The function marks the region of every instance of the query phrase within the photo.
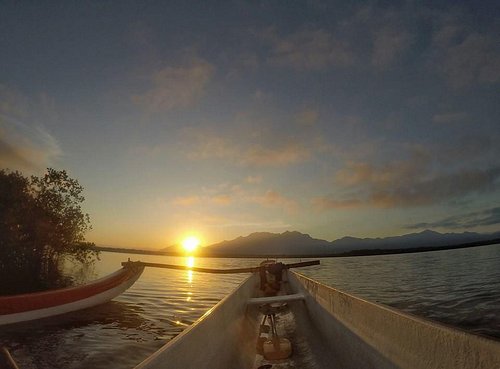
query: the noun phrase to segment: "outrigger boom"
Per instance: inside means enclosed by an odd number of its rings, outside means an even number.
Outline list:
[[[107,276],[80,286],[11,296],[0,296],[0,326],[17,323],[54,316],[83,309],[104,303],[116,297],[133,285],[142,273],[145,267],[152,267],[194,271],[201,272],[226,274],[233,273],[254,273],[265,267],[256,267],[232,269],[216,269],[143,262],[139,261],[134,262],[130,260],[122,263],[123,268]],[[284,269],[313,265],[317,265],[320,261],[309,261],[285,265],[281,264]]]
[[[253,273],[267,267],[266,265],[262,266],[242,268],[222,269],[205,268],[184,266],[180,265],[158,263],[154,263],[137,261],[130,261],[130,258],[128,261],[120,263],[125,267],[131,265],[143,267],[150,267],[170,269],[181,270],[186,270],[198,272],[221,274]],[[320,260],[316,260],[312,261],[308,261],[288,264],[282,264],[284,269],[311,266],[320,264]]]

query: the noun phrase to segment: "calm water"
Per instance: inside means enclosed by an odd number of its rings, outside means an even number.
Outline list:
[[[112,302],[86,311],[4,329],[0,333],[0,343],[8,347],[21,368],[82,368],[132,368],[198,318],[240,283],[246,275],[216,275],[160,269],[147,269],[134,286]],[[396,307],[411,313],[424,316],[480,334],[500,338],[500,244],[482,247],[417,254],[322,259],[319,267],[310,267],[300,270],[305,274],[323,282],[361,297]],[[102,253],[101,260],[94,269],[81,273],[80,277],[93,279],[119,269],[121,261],[128,259],[218,268],[230,268],[255,265],[261,260],[251,259],[201,259],[109,253]]]

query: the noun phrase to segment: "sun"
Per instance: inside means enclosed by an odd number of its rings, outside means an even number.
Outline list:
[[[182,241],[182,246],[185,251],[189,253],[191,253],[195,251],[200,244],[200,240],[197,237],[193,236],[189,236]]]

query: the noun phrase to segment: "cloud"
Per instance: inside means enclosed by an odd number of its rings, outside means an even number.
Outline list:
[[[413,39],[410,33],[403,29],[403,28],[391,26],[386,26],[375,31],[373,37],[372,64],[377,67],[382,68],[388,67],[410,46]]]
[[[288,197],[273,189],[266,190],[265,192],[257,188],[245,188],[240,185],[222,184],[208,188],[202,188],[198,194],[175,197],[171,202],[173,206],[190,208],[195,207],[200,207],[227,206],[244,203],[249,204],[257,204],[264,207],[281,209],[288,213],[294,213],[298,210],[299,205],[295,200]]]
[[[244,140],[236,140],[205,132],[189,131],[187,140],[195,143],[189,146],[189,151],[185,153],[191,160],[208,160],[212,159],[223,160],[227,160],[237,165],[261,167],[286,166],[304,162],[310,159],[311,155],[310,150],[302,144],[292,141],[280,143],[274,141],[272,147],[268,147],[260,143],[245,143]]]
[[[322,197],[316,197],[312,199],[312,205],[316,210],[321,211],[326,211],[334,209],[353,209],[361,207],[365,205],[361,200],[355,199],[337,200],[339,199],[327,196]]]
[[[448,19],[433,36],[433,44],[435,55],[434,62],[438,64],[438,69],[445,77],[452,88],[464,88],[476,83],[483,84],[494,84],[500,82],[500,50],[497,40],[490,34],[475,32],[467,32],[465,28],[457,24],[458,20],[449,21]]]
[[[409,184],[413,183],[414,177],[419,176],[427,172],[430,160],[429,154],[422,150],[418,149],[414,149],[407,160],[397,160],[378,167],[366,162],[348,162],[345,167],[338,171],[335,176],[335,181],[342,186],[353,187],[370,184],[371,187],[380,187],[382,188],[391,184],[400,183]]]
[[[241,148],[231,141],[221,136],[205,132],[191,130],[186,133],[184,139],[192,144],[189,145],[189,151],[185,152],[189,159],[196,160],[221,159],[233,159],[240,156],[240,152]]]
[[[251,228],[259,231],[260,232],[270,229],[289,229],[293,226],[291,224],[280,221],[269,221],[265,222],[249,221],[238,221],[234,219],[219,219],[217,224],[212,224],[208,226],[215,228]]]
[[[435,123],[442,124],[450,123],[461,122],[467,119],[468,118],[468,114],[464,112],[447,112],[449,113],[444,113],[436,114],[432,117],[432,121]]]
[[[15,170],[24,170],[32,172],[37,172],[54,165],[62,155],[62,151],[56,139],[38,121],[50,113],[49,108],[50,102],[46,95],[41,95],[39,99],[33,101],[0,84],[0,167]]]
[[[0,167],[5,168],[22,168],[33,169],[34,165],[30,159],[28,158],[32,156],[26,149],[12,146],[0,131]]]
[[[197,205],[201,202],[201,198],[200,197],[195,195],[190,195],[192,196],[182,196],[176,197],[172,200],[172,204],[176,206],[187,207]]]
[[[253,99],[254,99],[260,103],[264,102],[268,102],[272,100],[273,96],[270,92],[266,92],[260,89],[257,89],[253,94]]]
[[[4,121],[7,116],[18,117],[16,118],[26,117],[30,105],[27,98],[22,95],[13,89],[4,84],[0,84],[0,112],[3,116]]]
[[[469,134],[458,139],[452,144],[447,145],[443,142],[441,149],[441,159],[444,165],[450,166],[449,165],[466,162],[466,163],[478,166],[487,163],[491,166],[498,165],[500,156],[500,148],[496,143],[500,138],[498,134],[491,133],[489,136],[485,136],[473,134]]]
[[[347,46],[341,41],[335,38],[332,34],[325,30],[319,29],[307,29],[299,31],[285,37],[280,37],[273,29],[269,29],[261,35],[271,44],[271,50],[268,61],[272,64],[289,67],[299,70],[321,70],[330,67],[342,67],[351,65],[354,59],[352,53]]]
[[[232,51],[226,53],[222,53],[221,57],[222,57],[223,64],[227,65],[227,68],[221,68],[227,70],[225,76],[230,79],[239,78],[243,76],[249,72],[253,72],[259,67],[260,61],[258,55],[254,52],[247,50],[243,52],[239,53],[234,50],[230,50]]]
[[[238,185],[234,185],[223,183],[216,186],[210,187],[204,187],[199,190],[197,194],[176,197],[170,202],[175,206],[181,207],[210,206],[226,206],[232,204],[234,199],[245,197],[246,195],[243,189]]]
[[[371,5],[361,5],[358,9],[352,16],[346,18],[339,23],[339,34],[347,35],[350,47],[358,56],[356,59],[360,61],[362,66],[366,66],[368,61],[378,70],[385,69],[398,61],[410,48],[415,40],[416,16],[414,10],[404,5],[400,7],[379,7]]]
[[[289,213],[295,213],[298,211],[299,207],[298,203],[294,200],[285,196],[274,190],[268,190],[262,195],[255,196],[251,197],[251,201],[267,207],[278,207],[283,209]]]
[[[468,213],[444,218],[440,220],[432,222],[425,222],[408,225],[405,227],[408,229],[437,228],[460,229],[469,229],[484,226],[488,226],[500,224],[500,206],[476,212],[472,212]]]
[[[19,124],[15,129],[2,127],[1,116],[0,117],[0,167],[15,170],[39,171],[44,169],[53,165],[62,154],[62,152],[55,138],[42,128],[40,127],[33,128]]]
[[[204,193],[203,195],[195,195],[179,196],[174,198],[171,202],[174,206],[183,207],[189,207],[210,205],[211,206],[215,205],[219,206],[223,206],[230,205],[233,201],[234,193],[222,193],[208,194]]]
[[[262,181],[262,177],[257,175],[258,176],[248,176],[245,178],[245,182],[251,184],[260,184]]]
[[[434,163],[426,153],[416,152],[408,159],[395,161],[385,165],[378,166],[368,163],[349,163],[336,173],[337,193],[313,199],[313,206],[318,210],[322,211],[333,209],[369,207],[384,208],[426,206],[445,202],[457,198],[473,194],[494,191],[498,188],[500,176],[500,166],[494,166],[486,169],[472,168],[459,168],[449,172],[433,172],[432,168]]]
[[[258,166],[286,166],[306,161],[310,158],[310,154],[309,150],[299,143],[291,142],[279,146],[270,148],[257,144],[249,147],[241,153],[240,161],[243,165]]]
[[[310,127],[315,125],[318,120],[319,116],[319,112],[317,110],[313,109],[305,109],[296,114],[296,118],[297,122],[301,125]]]
[[[236,233],[234,237],[241,235],[241,228],[247,228],[253,231],[258,231],[260,232],[268,230],[281,229],[289,229],[293,226],[281,220],[271,220],[273,219],[266,220],[259,217],[257,220],[254,215],[243,212],[239,212],[238,214],[234,214],[230,216],[226,216],[211,214],[199,214],[197,218],[200,223],[204,225],[204,227],[217,229],[218,228],[236,228]]]
[[[209,63],[201,59],[194,58],[182,66],[167,66],[155,71],[150,78],[150,88],[143,93],[132,96],[133,101],[151,112],[167,111],[172,109],[188,107],[192,105],[202,96],[215,68]]]

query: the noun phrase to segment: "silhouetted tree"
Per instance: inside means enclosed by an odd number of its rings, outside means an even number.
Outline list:
[[[71,281],[61,275],[62,262],[67,258],[84,264],[94,262],[98,252],[92,249],[93,244],[85,241],[85,233],[91,229],[89,215],[84,213],[81,208],[83,187],[76,180],[69,177],[65,171],[59,171],[49,168],[46,174],[40,177],[25,178],[21,173],[0,170],[0,294],[16,293],[68,285]]]

